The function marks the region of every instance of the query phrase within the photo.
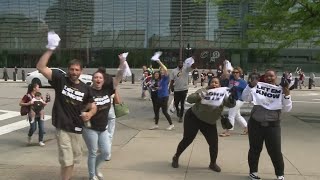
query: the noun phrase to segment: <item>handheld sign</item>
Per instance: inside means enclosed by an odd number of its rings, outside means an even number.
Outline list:
[[[203,99],[202,97],[201,104],[203,104],[208,105],[214,107],[218,107],[222,105],[225,97],[228,97],[228,92],[226,87],[219,87],[221,88],[216,88],[207,90],[207,92],[203,92],[202,95]]]
[[[225,65],[227,70],[229,71],[233,71],[233,68],[231,62],[229,60],[225,60]]]
[[[153,61],[158,61],[161,59],[159,59],[162,54],[161,50],[160,52],[159,50],[158,53],[157,51],[151,59]]]
[[[277,86],[261,82],[258,82],[256,86],[255,87],[251,89],[253,97],[253,104],[255,105],[259,105],[269,110],[277,110],[282,109],[282,105],[283,91],[281,86]]]
[[[194,60],[192,57],[190,57],[186,59],[184,63],[187,67],[189,67],[193,64],[194,64],[195,61]]]
[[[125,68],[123,76],[126,77],[128,77],[132,76],[132,73],[128,64],[126,60],[124,63]]]
[[[129,53],[130,52],[124,52],[126,53],[122,53],[122,57],[125,59],[126,59]]]

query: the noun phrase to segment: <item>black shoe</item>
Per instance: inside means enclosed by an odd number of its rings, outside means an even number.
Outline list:
[[[249,175],[249,179],[252,180],[261,180],[261,178],[256,174],[258,173],[250,173]]]
[[[178,160],[178,159],[175,155],[172,159],[172,167],[174,168],[178,168],[179,167]]]
[[[183,122],[182,118],[179,118],[178,122],[181,123]]]
[[[221,168],[215,163],[214,164],[210,164],[209,166],[209,170],[210,169],[216,172],[221,172]]]

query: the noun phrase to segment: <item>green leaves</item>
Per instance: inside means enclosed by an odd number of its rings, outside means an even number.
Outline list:
[[[228,9],[222,10],[218,12],[219,21],[225,21],[223,28],[227,28],[239,24],[247,26],[245,33],[247,39],[243,40],[249,44],[258,43],[265,47],[279,49],[293,46],[299,43],[310,43],[311,46],[320,44],[320,38],[318,38],[320,26],[320,0],[210,0],[214,5],[219,6],[236,3],[239,4],[239,12],[244,2],[249,8],[248,12],[240,12],[245,14],[245,17],[242,19],[238,17],[231,16]],[[203,0],[193,0],[202,4]]]

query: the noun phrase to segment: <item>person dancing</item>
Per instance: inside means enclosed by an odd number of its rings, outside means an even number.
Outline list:
[[[187,110],[184,119],[184,129],[183,138],[179,144],[177,148],[176,152],[172,159],[172,168],[178,168],[179,166],[178,161],[180,156],[188,146],[192,143],[196,136],[199,130],[200,130],[206,139],[209,145],[210,159],[210,163],[209,168],[214,171],[219,172],[221,171],[221,168],[217,165],[216,161],[218,153],[218,136],[217,132],[216,121],[220,118],[223,111],[224,106],[231,108],[235,106],[235,101],[232,96],[229,96],[226,88],[221,88],[219,79],[217,77],[213,77],[208,87],[200,89],[195,92],[187,97],[187,103],[195,103],[191,108]],[[215,97],[213,92],[218,92],[224,96]],[[216,104],[210,104],[211,101]]]
[[[174,128],[174,124],[173,124],[170,116],[168,113],[168,107],[169,93],[168,89],[169,79],[168,71],[165,65],[158,59],[154,60],[160,65],[161,70],[159,75],[156,75],[158,72],[155,73],[155,76],[158,76],[159,78],[157,94],[157,99],[155,105],[155,125],[150,128],[150,130],[158,129],[159,128],[158,124],[159,120],[159,113],[161,107],[162,111],[169,123],[169,127],[165,128],[168,130],[173,130]]]

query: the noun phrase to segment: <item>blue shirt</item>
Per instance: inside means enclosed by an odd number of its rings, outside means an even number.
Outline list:
[[[161,76],[161,80],[159,82],[158,94],[158,98],[167,97],[169,96],[168,83],[169,85],[169,77],[168,75],[164,76],[165,75]]]
[[[235,92],[235,99],[238,100],[242,100],[242,93],[245,88],[246,88],[247,84],[247,82],[245,80],[241,79],[242,78],[236,80],[234,77],[234,76],[231,75],[229,79],[229,88],[235,88],[233,89],[237,92]]]

